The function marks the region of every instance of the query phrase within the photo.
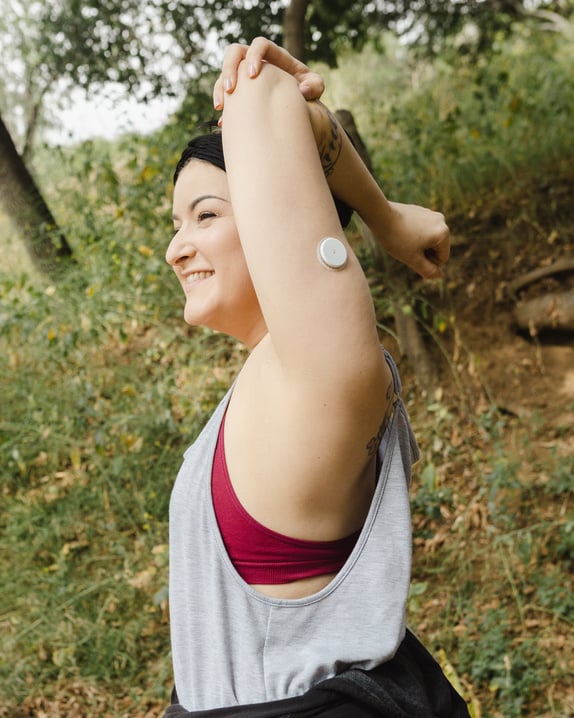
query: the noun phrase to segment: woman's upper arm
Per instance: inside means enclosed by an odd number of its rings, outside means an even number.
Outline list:
[[[244,62],[239,68],[237,88],[226,99],[223,138],[231,199],[242,246],[274,350],[285,373],[296,380],[344,382],[345,377],[368,384],[370,370],[379,371],[382,359],[378,344],[372,299],[362,270],[343,233],[321,165],[306,105],[292,77],[270,65],[265,65],[257,79],[249,79]],[[337,271],[325,267],[318,259],[319,242],[327,236],[336,237],[346,246],[348,257],[345,267]]]

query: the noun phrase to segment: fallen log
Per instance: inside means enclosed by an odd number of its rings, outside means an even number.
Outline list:
[[[564,257],[550,265],[533,270],[517,278],[508,284],[508,288],[511,293],[515,293],[519,290],[528,285],[543,278],[570,271],[574,271],[574,257]]]
[[[540,330],[545,329],[574,331],[574,292],[560,292],[546,295],[518,303],[514,311],[514,318],[519,328],[527,330],[533,335],[537,334]]]

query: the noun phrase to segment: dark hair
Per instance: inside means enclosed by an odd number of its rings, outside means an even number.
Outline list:
[[[216,131],[199,135],[190,141],[182,153],[175,170],[173,180],[175,186],[179,175],[186,165],[193,159],[197,159],[209,162],[220,169],[226,171],[222,140],[222,136],[220,131]],[[334,201],[339,219],[343,228],[349,224],[353,213],[353,209],[333,195]]]
[[[206,161],[214,165],[220,169],[226,171],[225,163],[224,159],[221,133],[217,131],[196,136],[188,144],[182,153],[175,170],[173,179],[174,185],[185,166],[193,159],[198,159]]]

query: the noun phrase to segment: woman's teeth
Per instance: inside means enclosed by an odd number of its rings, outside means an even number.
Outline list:
[[[188,283],[192,283],[199,280],[205,279],[213,275],[215,273],[212,271],[202,271],[200,272],[195,272],[187,276],[186,281]]]

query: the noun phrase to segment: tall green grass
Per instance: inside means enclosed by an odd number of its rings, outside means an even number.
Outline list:
[[[3,660],[0,675],[4,700],[53,691],[56,684],[80,678],[111,686],[115,681],[146,688],[148,694],[166,697],[170,672],[166,596],[167,574],[167,510],[170,491],[185,446],[192,441],[231,377],[236,349],[208,333],[187,331],[168,301],[158,302],[154,283],[137,288],[138,276],[147,276],[144,266],[132,261],[130,273],[109,261],[99,248],[81,270],[56,287],[6,279],[0,284],[2,337],[0,360],[2,415],[0,426],[3,507],[0,518],[0,569],[3,579],[1,608]]]

